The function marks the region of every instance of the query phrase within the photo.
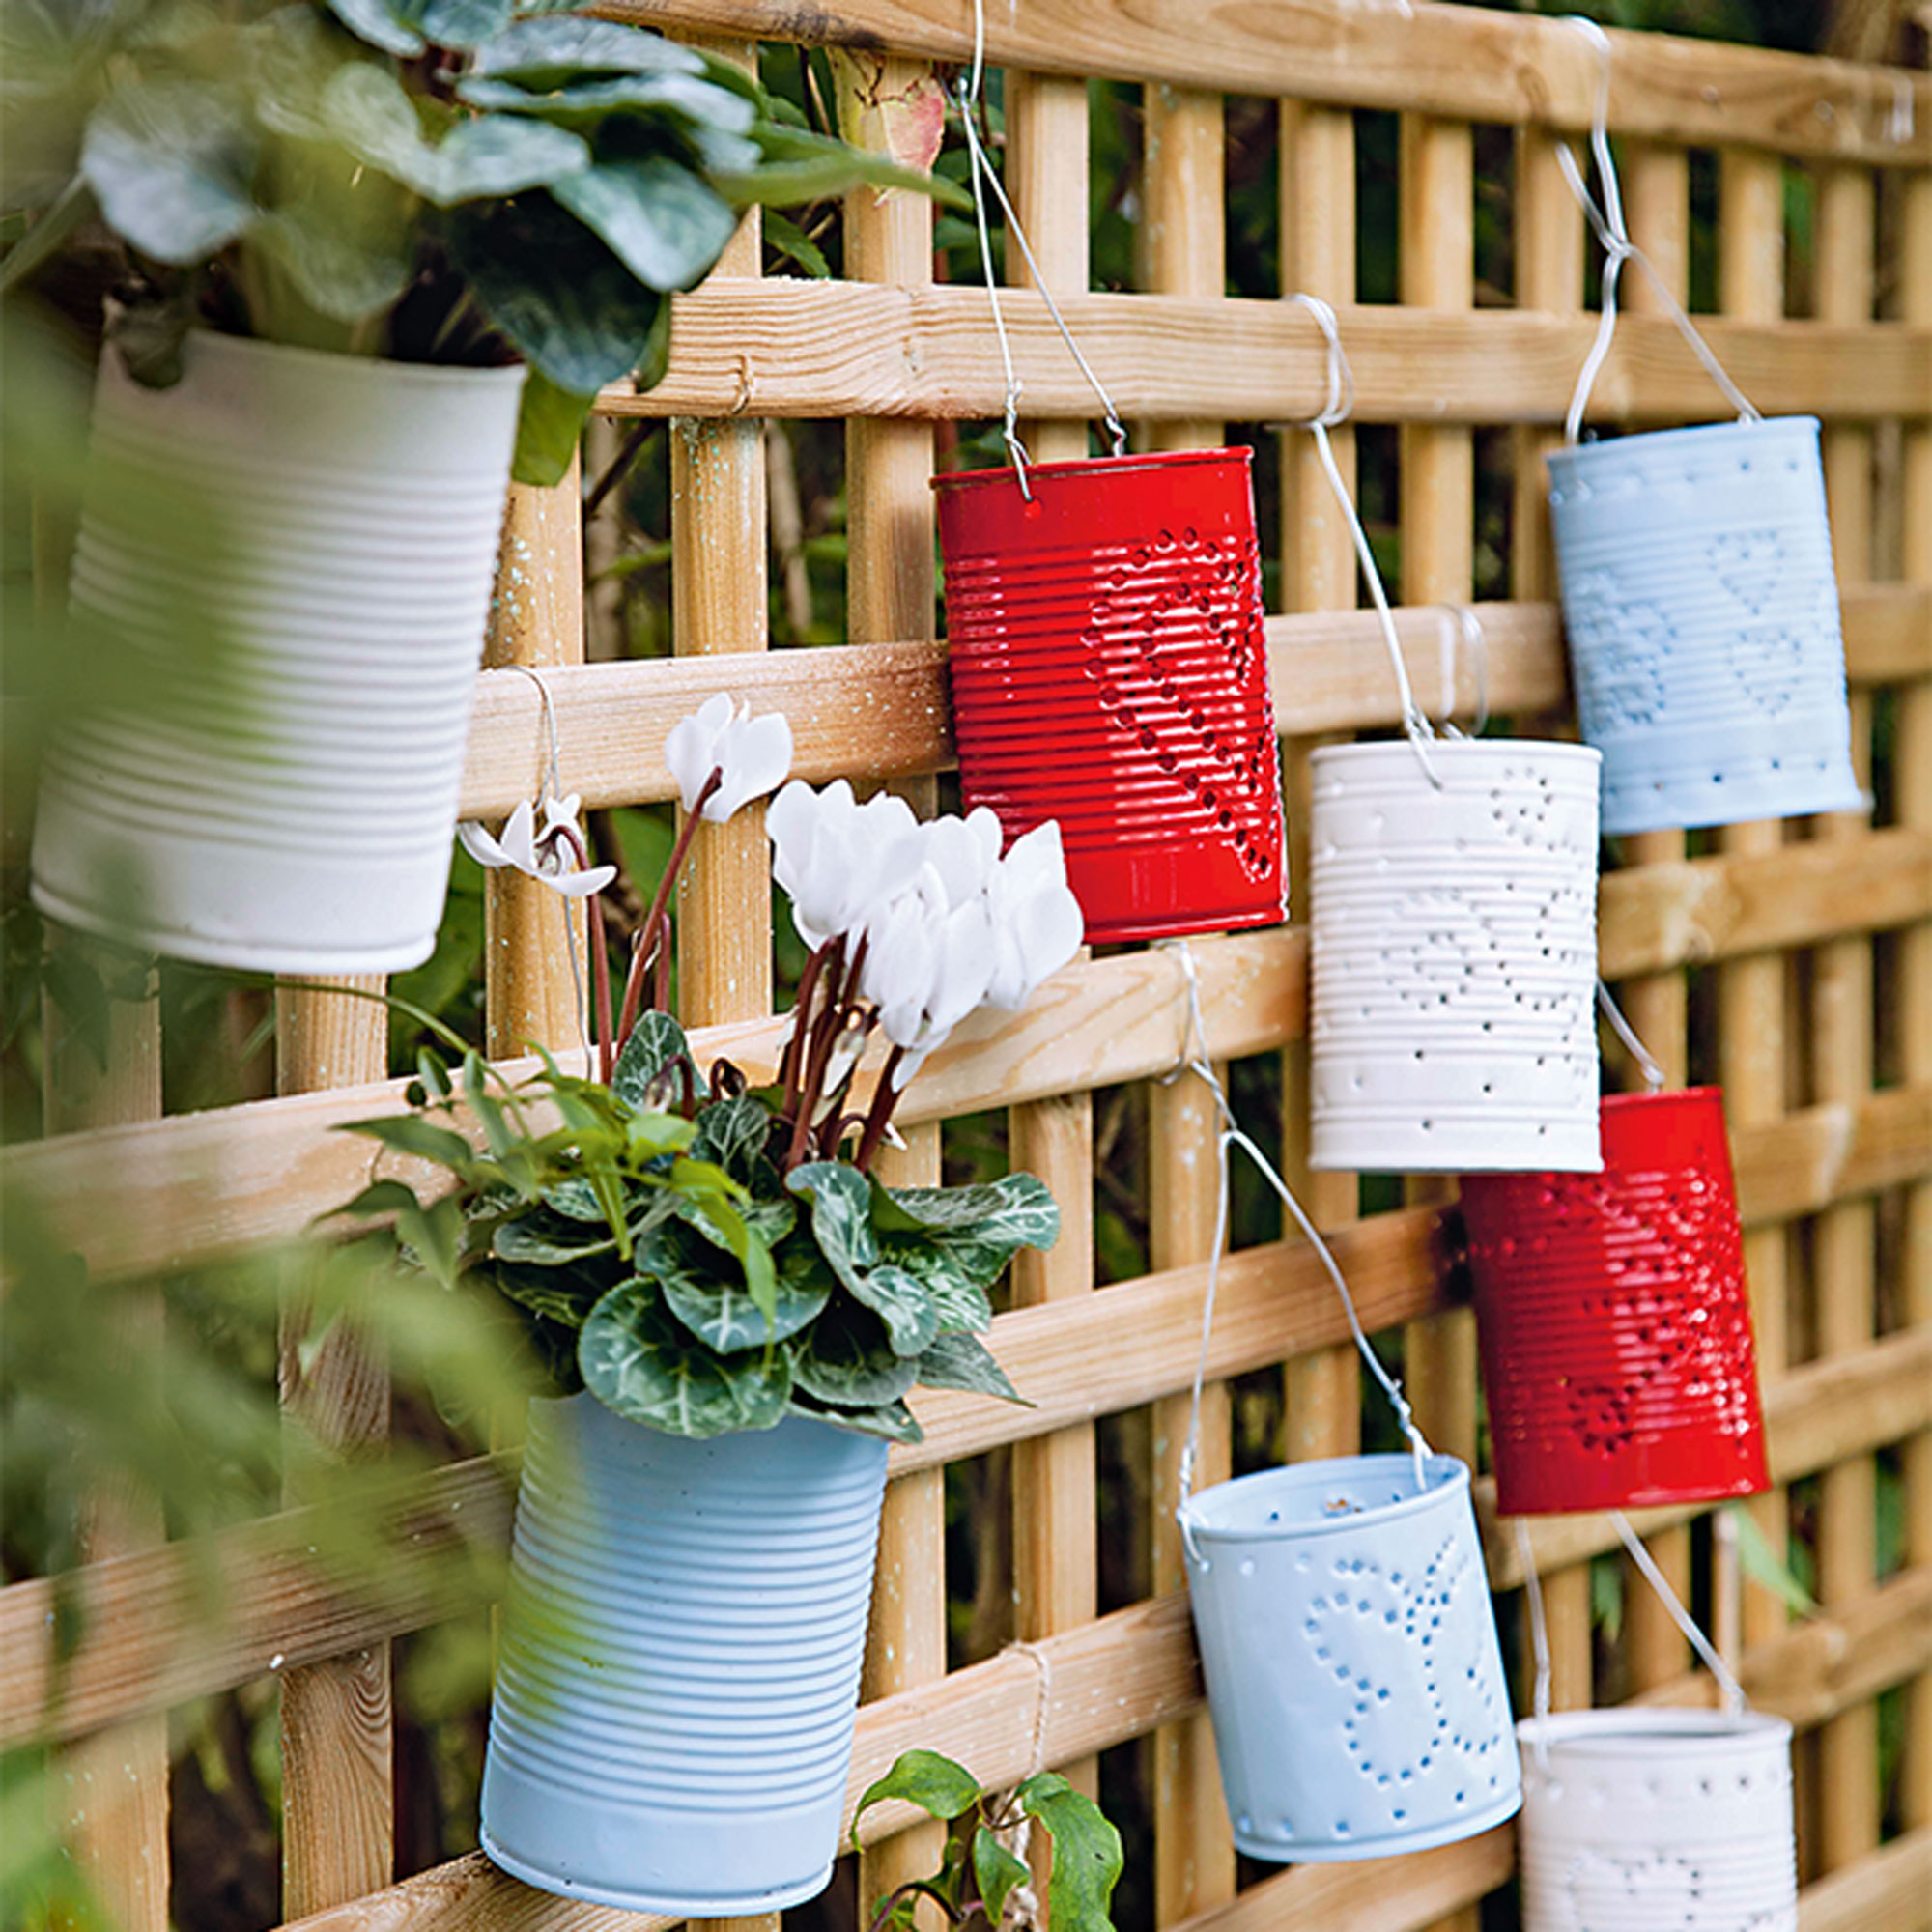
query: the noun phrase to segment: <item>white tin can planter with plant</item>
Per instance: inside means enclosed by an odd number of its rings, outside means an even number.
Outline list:
[[[627,1909],[720,1918],[772,1911],[814,1897],[830,1878],[845,1792],[887,1463],[887,1443],[793,1415],[772,1430],[691,1440],[627,1422],[589,1395],[534,1404],[522,1481],[482,1797],[482,1846],[501,1868],[554,1892]]]
[[[1314,753],[1311,841],[1313,1167],[1389,1172],[1508,1170],[1596,1171],[1602,1166],[1594,1013],[1599,753],[1586,747],[1537,741],[1453,739],[1336,746]]]
[[[174,612],[192,595],[215,636],[212,650],[193,654],[163,708],[97,711],[49,754],[33,850],[33,896],[43,913],[76,927],[207,964],[295,974],[399,971],[429,956],[442,907],[468,728],[516,435],[523,367],[467,368],[397,363],[198,332],[185,340],[182,382],[164,390],[136,384],[111,351],[102,359],[93,428],[95,461],[117,467],[117,505],[132,481],[197,505],[209,541],[189,558],[156,553],[138,523],[91,507],[83,521],[71,574],[71,603],[140,648],[181,651]]]
[[[1585,740],[1603,753],[1603,830],[1618,834],[1860,809],[1863,799],[1853,769],[1840,617],[1815,418],[1793,417],[1711,424],[1577,444],[1549,455],[1551,514],[1579,718]]]
[[[1525,1720],[1517,1727],[1522,1749],[1523,1804],[1520,1831],[1525,1932],[1795,1932],[1798,1920],[1789,1722],[1762,1714],[1652,1708],[1571,1713]]]

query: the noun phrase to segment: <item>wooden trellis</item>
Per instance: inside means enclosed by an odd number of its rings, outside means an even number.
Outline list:
[[[1627,33],[1614,41],[1612,105],[1634,233],[1681,294],[1690,286],[1691,154],[1717,155],[1717,353],[1765,412],[1821,415],[1861,776],[1883,721],[1891,773],[1885,822],[1862,814],[1632,839],[1602,892],[1603,966],[1673,1079],[1719,1076],[1727,1089],[1776,1481],[1815,1478],[1819,1616],[1800,1624],[1714,1547],[1716,1600],[1752,1698],[1799,1724],[1804,1932],[1932,1927],[1932,82],[1922,75]],[[1281,286],[1334,301],[1354,372],[1356,422],[1400,425],[1401,627],[1419,689],[1436,690],[1441,605],[1472,598],[1477,431],[1510,432],[1510,601],[1480,606],[1491,707],[1560,730],[1566,698],[1541,470],[1587,342],[1584,229],[1554,155],[1589,125],[1595,56],[1560,23],[1447,6],[1238,5],[1203,0],[1022,0],[988,10],[988,57],[1006,70],[1007,174],[1047,279],[1121,409],[1153,448],[1218,441],[1226,422],[1305,422],[1322,402],[1325,352],[1305,308],[1224,296],[1223,91],[1279,100]],[[1153,1734],[1155,1923],[1209,1932],[1277,1925],[1474,1932],[1476,1903],[1511,1876],[1512,1830],[1401,1861],[1267,1874],[1238,1892],[1167,1518],[1215,1209],[1210,1119],[1194,1082],[1151,1086],[1151,1274],[1094,1290],[1092,1093],[1172,1070],[1184,1009],[1177,958],[1137,951],[1075,962],[1015,1018],[963,1028],[912,1089],[903,1174],[934,1177],[947,1118],[1009,1108],[1011,1159],[1048,1179],[1066,1218],[1061,1247],[1022,1267],[992,1343],[1032,1409],[923,1392],[923,1445],[895,1450],[853,1790],[916,1743],[1005,1781],[1046,1760],[1091,1781],[1096,1752]],[[609,393],[607,413],[672,417],[674,660],[585,665],[577,489],[517,494],[464,791],[465,815],[491,818],[529,794],[544,753],[538,692],[508,664],[547,666],[566,789],[594,809],[673,797],[661,751],[668,724],[721,687],[790,714],[802,776],[897,784],[923,809],[951,756],[930,554],[933,423],[997,415],[1004,391],[982,291],[932,285],[929,207],[863,193],[848,210],[844,282],[761,279],[754,220],[678,316],[671,374],[652,394]],[[526,1890],[475,1855],[393,1886],[387,1643],[447,1607],[400,1588],[378,1610],[339,1598],[244,1528],[221,1539],[232,1615],[208,1622],[183,1565],[125,1510],[77,1581],[88,1632],[50,1707],[52,1584],[27,1580],[0,1593],[0,1743],[54,1733],[93,1783],[85,1849],[129,1932],[164,1932],[167,1708],[276,1670],[283,1677],[285,1918],[312,1932],[588,1932],[634,1921]],[[100,1277],[141,1276],[289,1236],[358,1185],[367,1154],[329,1128],[393,1102],[366,1005],[293,990],[280,1003],[279,1099],[160,1122],[154,1009],[125,1009],[111,1070],[9,1164]],[[1473,1458],[1478,1411],[1471,1326],[1439,1264],[1440,1188],[1366,1216],[1354,1179],[1305,1174],[1305,906],[1287,928],[1195,942],[1204,1023],[1217,1060],[1283,1055],[1288,1167],[1329,1230],[1372,1329],[1406,1328],[1408,1377],[1433,1439]],[[1281,431],[1281,603],[1268,631],[1295,838],[1313,745],[1398,722],[1344,530],[1301,432]],[[1359,1397],[1341,1310],[1305,1247],[1290,1239],[1237,1252],[1224,1267],[1210,1378],[1283,1370],[1290,1457],[1352,1450]],[[849,642],[767,653],[763,417],[847,421]],[[776,1038],[762,828],[753,812],[699,837],[682,921],[684,1007],[699,1055],[769,1062]],[[611,13],[752,54],[761,39],[845,43],[893,90],[970,53],[970,0],[630,0]],[[1012,1444],[1016,1633],[1039,1649],[946,1671],[942,1476],[947,1463]],[[1620,1693],[1701,1701],[1678,1634],[1633,1592],[1624,1684],[1597,1680],[1588,1567],[1616,1541],[1604,1519],[1536,1520],[1561,1707]],[[1087,76],[1145,90],[1142,289],[1092,293],[1087,267]],[[491,1051],[575,1032],[554,899],[494,877],[487,946]],[[1152,1406],[1153,1597],[1097,1617],[1094,1420]],[[1667,323],[1634,291],[1595,410],[1618,425],[1708,418],[1713,396]],[[1355,302],[1357,109],[1401,114],[1400,302]],[[1081,453],[1090,396],[1034,296],[1009,306],[1037,457]],[[1514,129],[1514,305],[1475,306],[1472,155],[1477,122]],[[307,1418],[345,1442],[386,1430],[382,1366],[341,1349],[299,1378]],[[508,1492],[489,1459],[442,1470],[415,1515],[501,1538]],[[1817,314],[1786,318],[1785,185],[1794,168],[1814,178]],[[1903,1465],[1904,1554],[1877,1574],[1874,1458]],[[1661,1564],[1688,1587],[1700,1528],[1684,1510],[1638,1519]],[[1881,1815],[1878,1699],[1902,1695],[1903,1767],[1893,1830]],[[1520,1589],[1515,1543],[1486,1517],[1494,1589]],[[867,1851],[869,1896],[919,1854],[890,1838]],[[1229,1457],[1226,1397],[1209,1400],[1207,1475]],[[125,1212],[96,1226],[93,1179],[115,1173]],[[1782,1489],[1754,1508],[1775,1546],[1790,1533]],[[1885,947],[1895,1010],[1874,1005],[1875,944]]]

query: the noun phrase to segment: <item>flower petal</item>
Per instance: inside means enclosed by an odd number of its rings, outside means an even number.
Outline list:
[[[789,724],[782,713],[771,713],[753,720],[748,716],[734,721],[720,741],[717,757],[725,775],[720,787],[704,808],[704,816],[713,822],[725,823],[743,805],[773,790],[784,781],[792,765],[793,742]]]
[[[585,870],[540,874],[542,882],[568,899],[583,899],[599,892],[616,876],[617,868],[614,865],[602,865]]]
[[[500,868],[510,865],[509,857],[497,838],[480,822],[463,821],[456,826],[457,837],[464,849],[481,866],[491,868]]]

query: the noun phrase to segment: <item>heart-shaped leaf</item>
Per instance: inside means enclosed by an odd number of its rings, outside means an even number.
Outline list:
[[[878,1406],[847,1408],[818,1401],[794,1386],[790,1412],[855,1433],[908,1444],[923,1441],[923,1431],[903,1400]]]
[[[851,1289],[856,1298],[884,1321],[894,1353],[903,1357],[921,1357],[939,1334],[939,1315],[932,1298],[915,1276],[889,1264],[882,1264],[865,1273]]]
[[[873,1232],[871,1183],[849,1165],[836,1162],[812,1162],[795,1167],[786,1178],[787,1189],[811,1201],[811,1231],[821,1252],[845,1286],[857,1293],[866,1272],[879,1264],[880,1250]]]
[[[253,185],[258,151],[257,137],[238,98],[226,88],[195,81],[131,81],[114,90],[92,114],[81,145],[81,170],[109,224],[136,249],[163,263],[187,264],[204,260],[245,232],[257,215]]]
[[[652,1009],[641,1012],[616,1062],[610,1087],[614,1097],[633,1108],[640,1106],[643,1093],[667,1064],[689,1051],[684,1030],[671,1015]]]
[[[382,0],[324,0],[329,12],[354,33],[370,44],[405,59],[414,58],[425,51],[426,43],[422,35],[399,16],[400,10],[391,8]]]
[[[706,65],[698,54],[651,32],[608,21],[572,15],[520,17],[475,48],[469,74],[516,80],[536,91],[549,91],[591,73],[702,73]]]
[[[511,22],[515,0],[387,0],[388,9],[434,45],[465,49],[473,48],[500,34]]]
[[[550,92],[538,92],[505,79],[468,76],[458,84],[458,96],[468,104],[500,113],[536,116],[558,127],[592,130],[611,121],[636,135],[648,132],[653,122],[659,136],[712,128],[732,138],[743,138],[755,125],[755,109],[738,94],[684,72],[578,79]]]
[[[696,1133],[691,1150],[694,1157],[712,1161],[744,1185],[752,1185],[771,1136],[774,1116],[762,1101],[747,1094],[707,1106],[696,1119]]]
[[[1026,1884],[1031,1877],[1030,1868],[982,1825],[974,1831],[972,1852],[975,1873],[987,1922],[995,1926],[1000,1925],[1008,1897],[1016,1886]]]
[[[993,1354],[971,1334],[942,1334],[920,1356],[916,1365],[919,1385],[980,1393],[1017,1402],[1023,1401]]]
[[[793,1369],[798,1386],[824,1403],[854,1408],[883,1405],[899,1399],[915,1384],[915,1365],[894,1351],[884,1321],[869,1310],[836,1299],[794,1345]]]
[[[644,286],[668,292],[689,288],[704,278],[738,225],[736,213],[691,171],[669,158],[656,156],[615,164],[601,164],[553,183],[554,197],[598,235]]]
[[[1060,1932],[1113,1932],[1108,1907],[1124,1861],[1120,1834],[1092,1800],[1075,1790],[1063,1776],[1049,1771],[1031,1777],[1018,1787],[1016,1795],[1024,1813],[1043,1824],[1053,1836],[1053,1857],[1048,1898],[1049,1922]]]
[[[964,1768],[937,1752],[917,1748],[902,1753],[886,1773],[864,1791],[855,1809],[851,1841],[854,1850],[859,1849],[858,1821],[872,1804],[895,1799],[924,1809],[932,1817],[946,1822],[964,1814],[980,1798],[979,1784]],[[996,1909],[987,1915],[995,1925],[999,1921]]]
[[[815,1319],[826,1306],[835,1285],[827,1269],[815,1277],[801,1271],[779,1272],[775,1280],[769,1315],[753,1300],[742,1270],[718,1265],[722,1252],[677,1226],[667,1226],[639,1245],[639,1267],[661,1284],[667,1305],[691,1333],[722,1353],[748,1349],[790,1337]]]
[[[721,1356],[695,1339],[660,1303],[653,1284],[637,1280],[615,1288],[596,1304],[579,1336],[578,1358],[586,1387],[616,1413],[666,1433],[699,1439],[733,1432],[773,1428],[784,1415],[792,1389],[788,1350],[759,1349]]]

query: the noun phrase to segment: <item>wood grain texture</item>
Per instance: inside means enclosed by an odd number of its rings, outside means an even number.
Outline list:
[[[1416,109],[1470,120],[1536,123],[1583,133],[1590,127],[1599,69],[1591,46],[1557,21],[1427,4],[1384,12],[1325,0],[1259,8],[1234,0],[1037,0],[1024,9],[987,10],[986,45],[994,64],[1394,109]],[[1923,164],[1932,155],[1932,81],[1905,70],[1869,67],[1651,34],[1612,32],[1612,128],[1696,146],[1727,141],[1900,165]],[[855,0],[802,9],[790,0],[611,0],[608,13],[662,27],[690,25],[775,40],[879,45],[956,63],[972,56],[972,13],[963,0]]]
[[[379,1642],[283,1674],[280,1708],[283,1912],[293,1917],[352,1899],[388,1884],[394,1871],[393,1729],[390,1661],[387,1644]],[[312,1344],[312,1312],[297,1300],[283,1306],[280,1327],[279,1389],[287,1439],[311,1441],[331,1457],[363,1458],[380,1452],[390,1431],[390,1394],[384,1361],[352,1326],[342,1323]],[[379,975],[344,978],[341,992],[279,985],[275,1001],[277,1090],[291,1094],[379,1081],[387,1067],[388,1014],[379,998],[384,983]],[[285,1484],[285,1503],[305,1500],[300,1484]]]
[[[672,725],[713,691],[787,714],[795,737],[795,774],[816,783],[844,775],[857,783],[935,772],[953,763],[943,644],[910,640],[825,647],[804,652],[590,666],[547,673],[561,740],[561,784],[593,808],[670,799],[677,790],[663,760],[663,740]],[[1399,722],[1384,648],[1374,613],[1338,610],[1266,618],[1276,728],[1291,736],[1385,727]],[[546,749],[540,694],[520,674],[486,670],[479,683],[462,795],[466,817],[499,817],[525,796]],[[1563,702],[1565,676],[1556,606],[1547,602],[1479,604],[1491,702],[1499,713],[1548,711]],[[1855,684],[1932,677],[1932,586],[1863,585],[1845,591],[1847,668]],[[1419,688],[1438,693],[1446,611],[1420,607],[1395,611],[1406,664]],[[1455,712],[1466,718],[1476,700],[1476,669],[1463,650],[1456,658]]]
[[[597,408],[615,416],[987,418],[1002,413],[1005,380],[982,292],[963,285],[910,289],[775,278],[762,282],[718,279],[677,298],[675,347],[664,384],[645,394],[607,387]],[[1060,299],[1067,324],[1124,418],[1306,421],[1323,405],[1327,350],[1314,319],[1301,307],[1264,298],[1200,299],[1144,293],[1086,293]],[[1561,423],[1595,320],[1516,311],[1338,305],[1339,327],[1354,374],[1356,421]],[[1926,329],[1899,324],[1748,323],[1711,318],[1701,330],[1727,370],[1766,413],[1804,412],[1858,421],[1925,412]],[[1617,425],[1712,419],[1723,406],[1670,323],[1659,317],[1627,317],[1592,394],[1590,421]],[[1083,420],[1094,411],[1094,393],[1062,343],[1042,298],[1016,289],[1002,303],[1029,412]]]
[[[1799,1932],[1924,1932],[1928,1921],[1926,1902],[1932,1895],[1932,1831],[1922,1827],[1808,1888],[1800,1897]]]
[[[475,810],[464,806],[465,818],[497,818],[540,794],[550,770],[551,736],[543,722],[544,689],[554,693],[556,668],[582,665],[585,654],[580,480],[575,460],[563,482],[551,489],[513,485],[509,494],[484,656],[484,690],[493,674],[519,687],[530,705],[532,728],[522,743],[500,746],[496,770],[499,799]],[[496,1058],[522,1054],[535,1044],[576,1043],[583,1035],[570,955],[586,958],[583,914],[572,917],[560,895],[511,868],[485,873],[485,1049]],[[558,738],[569,743],[568,726],[557,717]],[[532,675],[500,668],[524,666]]]

